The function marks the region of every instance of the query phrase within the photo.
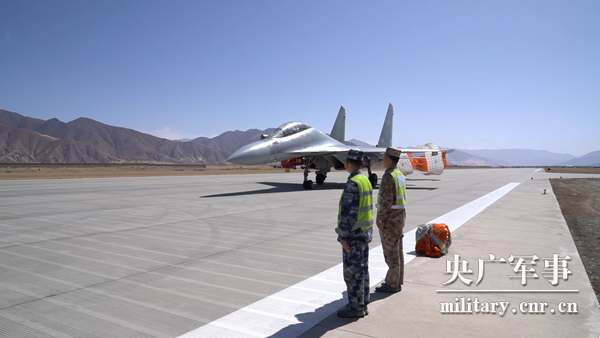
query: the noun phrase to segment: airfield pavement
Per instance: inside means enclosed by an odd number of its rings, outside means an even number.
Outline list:
[[[369,316],[359,319],[341,319],[334,314],[344,303],[344,285],[340,268],[341,248],[334,232],[339,198],[347,173],[331,172],[325,184],[310,191],[302,190],[302,172],[237,175],[217,175],[0,181],[0,337],[412,337],[438,335],[449,337],[600,337],[600,308],[584,266],[548,179],[553,178],[600,177],[596,174],[565,174],[527,168],[509,169],[452,169],[439,176],[410,175],[407,180],[408,214],[405,230],[405,282],[402,292],[391,294],[372,293]],[[445,222],[452,228],[452,245],[447,256],[436,259],[414,255],[414,228],[430,221]],[[387,272],[376,231],[370,257],[371,285],[379,284]],[[466,310],[461,303],[489,313],[441,313],[450,309]],[[557,258],[557,274],[544,264]],[[507,304],[504,312],[491,304]],[[460,277],[473,280],[468,286]],[[479,260],[487,260],[480,271]],[[454,261],[466,265],[459,270]],[[557,286],[549,283],[556,276]]]

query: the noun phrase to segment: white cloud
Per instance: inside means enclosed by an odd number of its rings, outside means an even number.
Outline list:
[[[192,139],[196,138],[195,136],[191,136],[181,131],[175,131],[170,129],[172,128],[168,127],[166,127],[156,131],[152,131],[148,133],[150,134],[161,138],[163,138],[171,140],[177,140]]]
[[[151,135],[156,137],[163,138],[170,140],[183,141],[187,141],[195,139],[199,137],[213,138],[220,135],[219,134],[215,135],[208,136],[203,134],[199,135],[191,135],[182,131],[172,130],[169,126],[161,129],[149,131],[144,129],[138,130],[143,133]]]

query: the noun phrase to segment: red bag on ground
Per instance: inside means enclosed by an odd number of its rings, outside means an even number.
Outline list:
[[[446,254],[451,244],[451,234],[446,224],[442,223],[437,223],[435,224],[432,223],[426,224],[419,225],[416,231],[416,240],[415,251],[419,254],[431,257],[439,257]]]

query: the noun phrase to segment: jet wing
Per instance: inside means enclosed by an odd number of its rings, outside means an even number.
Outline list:
[[[338,146],[318,146],[305,148],[301,150],[289,152],[284,152],[282,153],[294,157],[320,156],[335,155],[341,155],[345,156],[349,150],[353,149],[362,151],[367,156],[373,159],[375,157],[378,159],[382,159],[387,148],[371,147],[361,147],[355,146],[342,145]],[[416,153],[437,152],[441,149],[406,148],[397,148],[403,153]]]
[[[371,147],[353,147],[349,149],[357,149],[361,151],[366,155],[375,155],[381,159],[387,148]],[[433,149],[413,148],[395,148],[401,151],[401,153],[417,153],[438,152],[442,150],[438,149]]]

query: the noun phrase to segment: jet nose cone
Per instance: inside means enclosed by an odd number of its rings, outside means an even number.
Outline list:
[[[246,158],[247,157],[244,153],[243,148],[241,148],[237,150],[227,158],[227,161],[232,163],[241,164],[245,164]]]
[[[226,160],[231,163],[248,165],[259,164],[267,163],[272,161],[268,147],[269,143],[267,142],[262,142],[258,141],[260,142],[255,142],[242,147],[229,156],[230,157]]]

